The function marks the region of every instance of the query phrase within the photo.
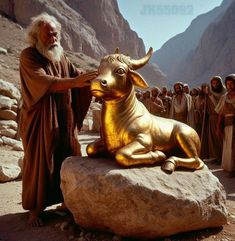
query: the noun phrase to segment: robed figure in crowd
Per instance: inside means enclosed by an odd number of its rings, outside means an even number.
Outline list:
[[[192,97],[188,94],[184,93],[183,89],[183,85],[184,86],[182,82],[178,82],[174,84],[174,90],[175,94],[172,99],[170,111],[169,116],[169,118],[174,119],[178,121],[182,122],[192,127],[194,126],[193,107]]]
[[[225,84],[227,91],[227,93],[222,96],[215,110],[219,115],[218,120],[217,130],[217,134],[222,140],[223,138],[223,145],[222,160],[221,167],[225,170],[229,172],[233,175],[234,175],[235,171],[235,74],[230,74],[232,75],[228,75],[225,79]]]
[[[224,85],[223,86],[222,78],[219,76],[213,76],[210,82],[210,91],[208,97],[206,108],[206,112],[208,113],[208,122],[203,124],[209,126],[206,128],[204,128],[208,131],[204,134],[208,136],[208,145],[205,144],[206,147],[207,145],[208,157],[213,158],[215,159],[217,163],[221,163],[222,153],[222,144],[223,140],[216,135],[217,125],[218,119],[218,115],[215,110],[215,108],[217,105],[222,95],[226,94],[226,89]]]

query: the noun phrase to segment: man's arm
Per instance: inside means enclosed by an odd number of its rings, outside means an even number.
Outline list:
[[[49,92],[58,92],[73,88],[80,88],[91,85],[90,84],[90,81],[95,78],[97,77],[98,73],[97,71],[93,71],[91,72],[85,73],[72,78],[63,78],[59,79],[50,85]]]

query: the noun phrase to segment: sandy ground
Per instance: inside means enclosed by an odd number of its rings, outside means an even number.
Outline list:
[[[56,206],[49,207],[45,212],[46,222],[45,227],[35,228],[30,227],[26,224],[28,212],[23,210],[21,204],[21,187],[22,183],[20,179],[17,180],[0,184],[0,241],[45,241],[43,240],[57,241],[80,240],[78,241],[93,240],[129,240],[129,239],[116,236],[112,234],[84,230],[73,222],[71,214],[61,213],[55,211]],[[220,181],[224,186],[227,193],[227,208],[229,212],[228,223],[222,227],[212,229],[208,229],[176,235],[158,240],[171,241],[184,241],[197,241],[201,240],[212,241],[235,241],[235,177],[229,177],[228,173],[224,172],[218,164],[208,163],[208,167],[212,171],[214,175],[218,177]],[[3,162],[17,163],[18,159],[23,154],[20,152],[12,151],[9,147],[3,146],[0,149],[0,163]],[[98,136],[94,133],[84,132],[79,135],[80,141],[82,145],[82,152],[85,156],[85,146]]]

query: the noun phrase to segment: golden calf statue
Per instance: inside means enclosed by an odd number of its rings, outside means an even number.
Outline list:
[[[91,92],[96,97],[102,98],[103,101],[101,115],[101,138],[92,143],[87,146],[87,154],[91,157],[100,157],[108,154],[114,157],[117,162],[124,166],[130,166],[142,164],[164,163],[161,168],[167,172],[173,172],[176,167],[184,167],[192,169],[200,169],[204,166],[203,161],[199,158],[200,148],[200,140],[195,130],[187,125],[177,121],[170,119],[163,118],[152,115],[136,97],[134,87],[147,88],[148,85],[140,74],[134,71],[144,66],[149,60],[154,49],[150,48],[146,56],[138,60],[134,60],[127,56],[117,53],[106,56],[102,59],[98,70],[99,76],[91,82]]]

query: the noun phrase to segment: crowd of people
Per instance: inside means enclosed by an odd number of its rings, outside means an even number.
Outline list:
[[[230,74],[225,79],[224,84],[220,76],[213,76],[210,81],[199,86],[191,89],[187,83],[177,82],[174,85],[174,90],[167,89],[167,87],[162,87],[161,89],[155,86],[149,90],[136,90],[136,97],[145,105],[149,112],[157,116],[174,119],[184,123],[194,128],[197,132],[201,140],[201,158],[213,161],[212,160],[221,165],[224,170],[229,172],[230,176],[234,175],[235,169],[235,74]]]

